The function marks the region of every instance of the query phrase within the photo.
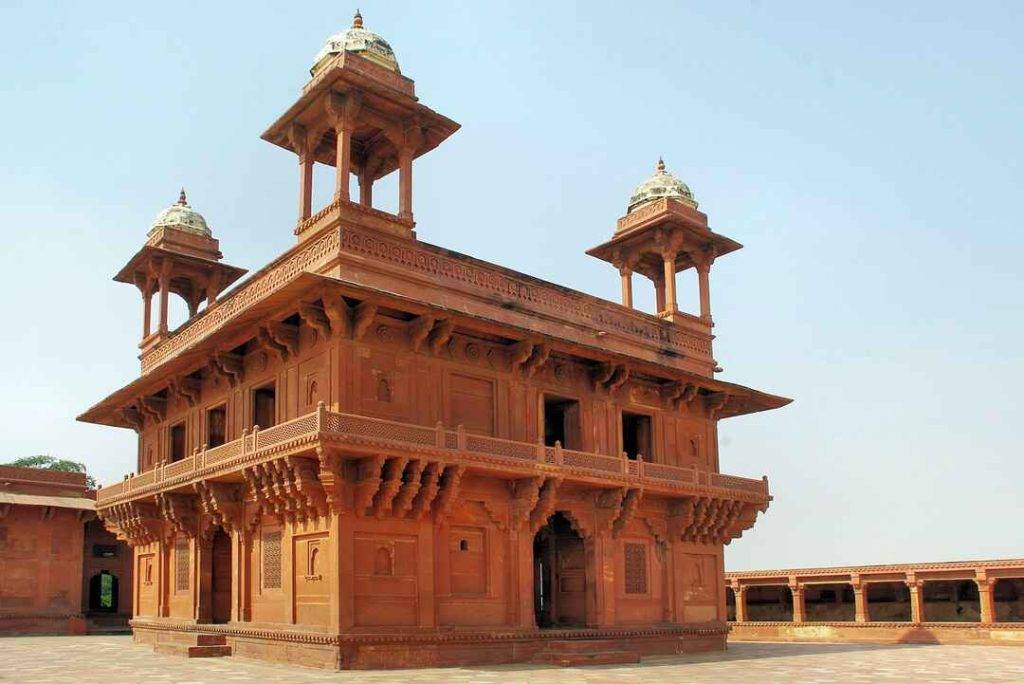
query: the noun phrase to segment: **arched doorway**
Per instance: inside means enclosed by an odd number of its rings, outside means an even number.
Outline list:
[[[212,539],[212,611],[211,618],[213,623],[227,623],[231,620],[232,563],[231,538],[222,529],[218,528]]]
[[[534,592],[535,618],[537,626],[543,628],[558,628],[583,627],[586,623],[586,557],[583,538],[573,529],[569,519],[557,511],[536,534],[534,540]]]
[[[92,577],[89,584],[89,612],[108,613],[116,613],[118,609],[118,603],[119,585],[117,577],[105,569]]]

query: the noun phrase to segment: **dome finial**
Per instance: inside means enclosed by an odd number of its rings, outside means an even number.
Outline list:
[[[361,14],[358,8],[353,18],[352,28],[363,28],[363,19]]]
[[[656,165],[656,171],[659,173],[665,173],[665,164],[662,157],[659,155],[658,161]]]
[[[180,205],[187,205],[187,200],[185,191],[183,187],[180,190],[179,196],[177,204]]]

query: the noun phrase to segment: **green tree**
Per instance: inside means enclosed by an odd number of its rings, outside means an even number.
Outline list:
[[[19,458],[12,462],[4,464],[9,466],[18,467],[45,469],[66,472],[82,473],[86,475],[86,484],[91,489],[96,489],[96,481],[88,474],[84,464],[64,459],[59,459],[49,455],[37,455]]]

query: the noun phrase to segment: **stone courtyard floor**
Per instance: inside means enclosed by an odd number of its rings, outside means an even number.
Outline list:
[[[114,684],[124,682],[174,682],[178,684],[242,682],[327,682],[364,683],[407,682],[561,684],[616,682],[646,684],[765,682],[845,684],[867,682],[1024,682],[1024,648],[991,646],[873,645],[755,643],[731,643],[727,653],[649,658],[639,665],[572,668],[520,665],[422,670],[359,672],[333,672],[269,664],[236,658],[186,659],[156,654],[148,647],[133,644],[129,636],[90,636],[82,637],[0,637],[0,682],[34,683],[59,682]]]

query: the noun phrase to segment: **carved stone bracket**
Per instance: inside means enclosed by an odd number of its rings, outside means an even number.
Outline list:
[[[716,392],[708,395],[705,400],[705,404],[708,414],[711,419],[717,419],[722,410],[724,409],[729,399],[729,395],[724,392]]]
[[[244,486],[240,484],[227,483],[212,481],[199,481],[194,486],[203,512],[228,533],[243,532],[244,518],[244,504],[243,500]]]
[[[561,478],[552,478],[546,479],[540,490],[536,507],[531,513],[529,518],[530,526],[530,530],[534,532],[545,524],[554,511],[557,500],[557,492],[562,480]]]
[[[372,503],[382,482],[381,472],[386,460],[385,456],[379,455],[359,460],[356,465],[356,473],[353,491],[353,506],[355,514],[360,517],[365,516]]]
[[[670,505],[668,521],[670,538],[683,541],[704,544],[728,544],[731,540],[739,537],[744,530],[752,526],[756,518],[757,505],[735,500],[701,496],[674,502]]]
[[[197,506],[197,497],[193,495],[171,492],[160,492],[155,495],[158,512],[168,524],[172,530],[184,536],[195,538],[199,533],[199,516],[200,512]]]
[[[512,521],[515,526],[522,527],[529,522],[531,514],[536,506],[538,501],[541,488],[544,483],[544,476],[537,476],[513,481],[510,484],[512,495]]]
[[[604,390],[610,394],[614,393],[618,389],[629,379],[630,371],[628,367],[623,364],[617,364],[605,363],[597,367],[593,372],[591,377],[593,382],[594,389],[598,391]]]
[[[545,366],[550,357],[550,349],[548,345],[542,343],[534,346],[531,354],[521,366],[521,370],[524,376],[528,377],[533,377],[539,370]]]
[[[690,405],[696,397],[698,393],[699,388],[695,383],[673,382],[663,386],[661,391],[664,398],[670,403],[671,407],[675,410],[679,408],[681,404]]]
[[[351,308],[348,304],[342,297],[325,293],[322,298],[323,310],[329,321],[331,334],[335,336],[346,337],[351,336],[352,326],[352,319],[353,313]]]
[[[423,519],[431,509],[433,503],[439,491],[441,476],[445,466],[439,462],[429,462],[425,468],[421,477],[421,484],[413,500],[410,515],[414,519]]]
[[[430,334],[432,330],[436,320],[433,316],[423,315],[412,320],[409,325],[409,334],[410,344],[413,352],[419,352]]]
[[[436,501],[434,515],[437,522],[443,521],[449,514],[458,497],[461,486],[461,481],[466,469],[465,465],[447,465],[441,480],[441,488]]]
[[[411,510],[415,499],[422,486],[422,474],[427,465],[426,461],[419,459],[414,459],[409,462],[405,470],[401,487],[394,500],[392,513],[395,517],[402,518]]]
[[[439,354],[451,339],[454,327],[454,325],[451,319],[444,318],[437,321],[429,336],[429,343],[431,351],[435,354]]]
[[[361,340],[369,329],[376,315],[378,308],[377,303],[371,300],[364,300],[357,305],[354,310],[353,327],[353,339],[357,340]]]
[[[620,507],[619,514],[614,521],[612,528],[613,536],[617,537],[633,518],[637,511],[642,498],[643,490],[636,488],[631,488],[625,494]]]
[[[133,501],[113,505],[97,511],[106,529],[131,546],[143,545],[163,540],[165,536],[165,524],[155,505],[147,502]]]
[[[137,405],[129,405],[120,409],[119,413],[123,420],[133,428],[137,434],[143,431],[145,422],[143,414]]]
[[[218,377],[225,379],[232,388],[238,386],[242,381],[244,374],[244,364],[241,355],[225,352],[217,352],[212,355],[210,361],[209,366],[212,372]]]
[[[383,471],[383,476],[381,485],[374,497],[372,506],[374,515],[379,518],[383,518],[385,514],[390,513],[394,500],[402,486],[404,472],[409,460],[407,456],[391,457],[386,462]]]
[[[510,360],[512,372],[519,371],[523,366],[533,355],[536,343],[530,340],[523,340],[512,345],[510,351]]]
[[[143,414],[150,417],[155,422],[162,422],[166,413],[166,399],[154,396],[144,396],[139,399],[138,406]]]
[[[621,506],[627,490],[624,488],[616,488],[603,491],[595,495],[595,514],[597,522],[597,532],[602,533],[612,530],[613,525],[619,516],[621,511]]]
[[[185,375],[171,378],[169,385],[171,392],[176,396],[187,403],[191,407],[195,406],[199,403],[201,388],[201,381],[197,378]]]
[[[275,353],[282,361],[286,361],[297,353],[299,341],[298,330],[296,326],[280,322],[271,322],[259,329],[257,336],[258,343],[263,349]]]
[[[330,339],[332,327],[325,309],[315,302],[299,302],[298,308],[298,312],[303,322],[315,331],[318,339]]]

